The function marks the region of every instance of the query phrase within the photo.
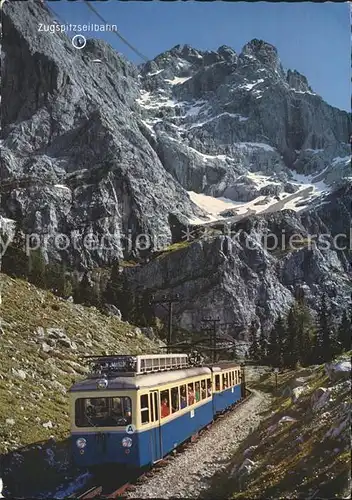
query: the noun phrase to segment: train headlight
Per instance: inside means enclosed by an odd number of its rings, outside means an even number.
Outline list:
[[[122,440],[122,446],[126,448],[130,448],[132,445],[132,439],[129,437],[124,437]]]
[[[85,448],[87,443],[86,444],[86,439],[84,438],[79,438],[76,440],[76,444],[79,449],[81,449]]]
[[[108,380],[104,379],[101,379],[97,381],[97,388],[100,389],[106,389],[108,385]]]

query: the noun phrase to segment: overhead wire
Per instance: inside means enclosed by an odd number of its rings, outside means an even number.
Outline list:
[[[131,44],[130,44],[126,38],[121,35],[118,31],[114,30],[113,29],[112,33],[116,34],[117,37],[124,43],[137,55],[147,63],[149,59],[136,48]],[[92,11],[93,11],[98,18],[105,24],[107,25],[108,24],[106,21],[89,2],[88,2],[83,3]]]
[[[54,17],[60,21],[61,21],[62,24],[67,25],[68,23],[61,17],[47,4],[45,4],[46,8],[51,12]]]

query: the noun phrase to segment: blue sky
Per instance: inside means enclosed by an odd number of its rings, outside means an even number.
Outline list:
[[[240,2],[236,3],[222,2],[170,2],[126,1],[111,0],[107,2],[92,2],[94,6],[107,22],[116,25],[123,36],[141,52],[151,59],[160,53],[178,44],[189,44],[195,48],[206,50],[215,50],[222,45],[227,45],[240,52],[244,44],[254,38],[262,39],[276,46],[282,63],[285,69],[296,69],[307,77],[311,87],[331,105],[350,111],[351,107],[351,64],[349,3],[336,4],[329,2],[319,4],[308,2],[296,3]],[[101,23],[82,0],[74,3],[64,1],[48,3],[63,20],[69,23]],[[96,33],[87,35],[103,38],[130,60],[136,63],[143,62],[113,34]]]

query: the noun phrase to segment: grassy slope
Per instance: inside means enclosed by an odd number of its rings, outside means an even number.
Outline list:
[[[66,391],[72,383],[73,379],[83,375],[85,370],[78,362],[78,356],[87,354],[157,352],[157,345],[138,332],[133,326],[102,314],[95,309],[77,305],[61,299],[22,280],[14,280],[0,273],[0,285],[2,289],[2,300],[0,310],[0,454],[34,442],[46,440],[52,436],[57,440],[63,439],[69,434],[68,401]],[[57,344],[49,353],[43,352],[43,343],[51,342],[48,338],[47,328],[61,328],[71,340],[75,342],[77,350]],[[24,380],[14,374],[13,369],[24,371],[26,376]],[[37,331],[39,327],[43,327],[45,338],[39,338]],[[53,428],[45,428],[42,424],[51,421]]]
[[[295,378],[308,375],[306,370],[292,371],[281,374],[278,378],[278,392],[275,391],[274,378],[272,374],[264,375],[259,383],[252,386],[274,395],[272,407],[266,415],[259,429],[250,436],[236,453],[229,467],[214,479],[210,494],[205,498],[231,498],[239,500],[250,498],[308,498],[313,495],[318,498],[339,498],[348,491],[348,482],[350,478],[351,463],[350,450],[350,434],[348,425],[338,438],[333,439],[325,436],[330,427],[337,428],[341,418],[347,418],[351,399],[349,381],[333,385],[329,380],[322,366],[312,372],[312,379],[306,382],[309,387],[305,393],[301,395],[297,403],[293,403],[287,389]],[[330,402],[320,410],[312,411],[310,400],[312,394],[317,387],[334,387]],[[251,446],[256,446],[255,450],[246,456],[256,464],[247,478],[240,480],[234,471],[242,464],[245,458],[243,452]],[[275,425],[282,416],[291,416],[298,421]]]

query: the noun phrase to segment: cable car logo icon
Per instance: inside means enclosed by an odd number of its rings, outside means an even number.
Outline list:
[[[135,432],[135,426],[132,424],[131,424],[127,426],[126,429],[126,433],[129,434],[134,434]]]

